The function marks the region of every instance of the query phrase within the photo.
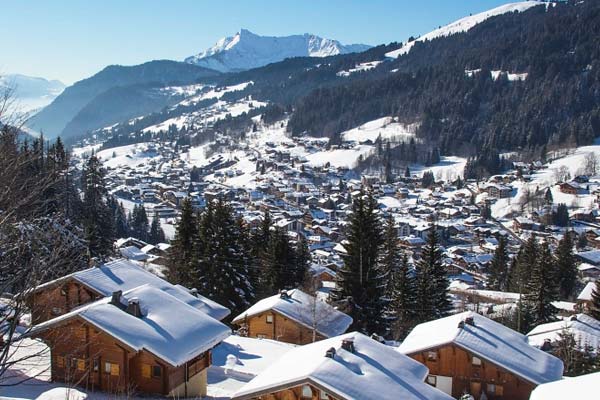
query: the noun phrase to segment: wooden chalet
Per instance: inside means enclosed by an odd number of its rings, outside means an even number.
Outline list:
[[[32,323],[37,324],[67,313],[80,306],[111,295],[118,290],[125,291],[146,284],[154,286],[175,296],[182,301],[204,312],[215,319],[221,320],[228,316],[230,312],[227,308],[180,285],[173,285],[144,269],[133,261],[121,259],[80,271],[41,285],[27,293],[27,302],[32,314]]]
[[[136,393],[181,397],[206,396],[207,370],[211,362],[211,349],[230,335],[230,329],[223,324],[161,289],[148,285],[144,285],[124,293],[118,291],[107,297],[78,308],[68,313],[34,326],[28,335],[42,340],[49,346],[51,353],[51,380],[83,387],[89,390],[98,390],[125,395]]]
[[[241,327],[247,337],[269,339],[298,344],[305,344],[331,337],[344,333],[352,323],[352,318],[320,300],[297,289],[285,291],[260,301],[233,319],[232,323]]]
[[[233,395],[232,400],[353,400],[357,399],[402,400],[452,400],[450,396],[423,382],[429,372],[425,366],[360,333],[353,332],[289,350],[271,365],[246,384]]]
[[[496,399],[528,400],[531,392],[537,385],[561,379],[563,371],[563,364],[561,360],[529,345],[527,337],[500,324],[473,312],[465,312],[418,325],[407,337],[397,350],[426,365],[429,369],[428,383],[456,398],[468,392],[476,399],[486,398],[491,400]]]

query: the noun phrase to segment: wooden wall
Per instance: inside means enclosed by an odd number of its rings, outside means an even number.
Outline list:
[[[326,398],[325,396],[321,397],[321,390],[312,385],[307,384],[305,385],[300,385],[284,389],[279,390],[265,395],[258,396],[253,398],[253,400],[340,400],[337,398],[332,396],[325,392]],[[302,391],[303,386],[307,386],[311,388],[312,396],[310,397],[302,397],[303,389]]]
[[[288,318],[274,311],[268,311],[261,314],[248,318],[247,322],[248,326],[248,336],[255,338],[266,338],[294,344],[307,344],[313,342],[313,334],[312,330],[307,328]],[[316,340],[321,340],[325,338],[317,333]],[[272,316],[272,323],[267,322],[267,315]]]
[[[30,307],[32,315],[32,323],[37,324],[67,313],[77,306],[89,303],[101,297],[91,290],[72,279],[65,282],[58,283],[49,287],[34,293],[28,299],[28,306]]]
[[[436,375],[452,377],[452,397],[459,398],[465,391],[471,394],[478,400],[483,389],[490,400],[497,399],[527,400],[535,386],[494,364],[482,358],[479,366],[473,364],[473,354],[455,345],[451,344],[445,346],[409,355],[414,359],[426,365],[429,369],[430,375]],[[488,391],[488,384],[496,386],[497,395]],[[435,353],[430,355],[429,351]]]
[[[147,351],[134,352],[104,332],[99,331],[81,319],[76,318],[64,324],[43,332],[40,336],[51,348],[51,376],[53,381],[59,381],[91,389],[122,394],[141,393],[166,395],[186,382],[186,370],[188,381],[207,369],[211,361],[210,351],[202,354],[182,366],[173,367]]]

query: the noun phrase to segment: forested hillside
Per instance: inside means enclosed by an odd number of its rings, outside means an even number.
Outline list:
[[[422,121],[417,136],[440,148],[443,154],[472,155],[485,148],[495,152],[518,149],[538,155],[546,147],[588,144],[600,133],[600,43],[596,34],[600,29],[600,2],[586,1],[534,7],[526,12],[507,14],[490,18],[467,32],[427,42],[417,42],[409,53],[394,61],[385,63],[363,77],[338,86],[317,89],[297,102],[288,127],[294,135],[308,134],[334,138],[340,132],[381,116],[393,115],[407,122]]]

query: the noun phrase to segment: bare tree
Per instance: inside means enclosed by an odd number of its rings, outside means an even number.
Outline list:
[[[597,156],[594,152],[588,152],[584,157],[584,166],[583,170],[585,175],[592,176],[597,175],[600,171],[600,164],[599,160]]]
[[[8,372],[15,367],[40,358],[47,350],[43,345],[34,351],[23,347],[31,346],[31,342],[21,340],[30,329],[27,319],[29,312],[25,294],[41,283],[87,265],[85,242],[81,241],[79,230],[59,212],[50,213],[49,203],[57,201],[53,196],[58,185],[63,179],[59,173],[37,174],[33,172],[41,160],[20,149],[24,116],[15,111],[14,89],[5,87],[0,94],[0,293],[3,297],[0,312],[0,386],[17,384],[45,372],[41,369],[34,375],[15,375]]]
[[[561,165],[561,166],[553,170],[554,178],[555,178],[555,182],[559,183],[561,182],[565,182],[571,179],[571,175],[569,169],[566,165]]]

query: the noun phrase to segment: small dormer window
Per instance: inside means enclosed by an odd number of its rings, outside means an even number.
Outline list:
[[[427,361],[437,361],[438,357],[438,355],[436,351],[428,351],[427,354]]]
[[[266,323],[268,324],[272,324],[273,322],[273,315],[271,314],[267,314],[266,317]]]
[[[480,358],[474,356],[473,358],[472,356],[472,365],[477,366],[481,366],[482,364],[482,362]]]

